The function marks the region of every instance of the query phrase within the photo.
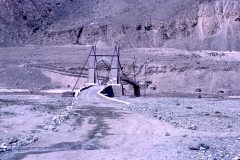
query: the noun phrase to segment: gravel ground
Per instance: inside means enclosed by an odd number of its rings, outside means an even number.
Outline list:
[[[195,154],[189,159],[205,159],[218,160],[227,159],[225,160],[234,159],[240,159],[240,113],[239,104],[240,104],[238,99],[229,99],[223,100],[211,98],[202,99],[190,98],[152,98],[154,97],[148,98],[145,97],[137,98],[122,97],[121,100],[126,100],[132,104],[127,107],[123,109],[143,114],[149,117],[153,117],[156,119],[170,123],[173,127],[177,128],[181,128],[191,130],[193,134],[188,135],[184,135],[184,137],[188,137],[189,135],[190,143],[187,139],[189,145],[187,146],[191,150],[197,150],[197,155]],[[170,135],[172,133],[166,133],[166,136]],[[206,145],[207,149],[200,145]]]
[[[104,99],[93,98],[91,101],[81,96],[73,101],[71,98],[62,98],[58,96],[43,95],[24,95],[18,96],[6,95],[2,95],[0,99],[0,112],[1,150],[0,157],[4,159],[27,159],[76,159],[76,156],[82,159],[93,159],[92,154],[97,159],[148,159],[171,160],[175,159],[188,160],[236,160],[240,159],[240,134],[239,130],[240,118],[238,106],[239,100],[205,98],[199,99],[195,98],[145,97],[136,98],[122,97],[118,99],[129,101],[131,105],[118,104]]]

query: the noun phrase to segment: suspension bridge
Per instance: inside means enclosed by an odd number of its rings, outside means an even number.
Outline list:
[[[132,65],[134,69],[134,73],[132,77],[129,70],[126,74],[123,70],[123,68],[120,61],[120,51],[119,47],[109,48],[98,48],[94,45],[91,49],[89,54],[79,74],[74,86],[73,85],[72,92],[73,96],[75,95],[74,90],[75,90],[80,78],[82,77],[83,71],[86,67],[88,71],[87,75],[87,81],[85,84],[86,87],[81,90],[86,89],[90,86],[104,85],[103,94],[107,95],[110,97],[123,95],[123,86],[122,88],[123,83],[131,84],[134,90],[134,95],[137,97],[141,96],[139,83],[136,80],[136,76],[140,73],[147,61],[145,61],[143,65],[140,68],[138,72],[135,72],[135,67],[136,59],[134,58]]]

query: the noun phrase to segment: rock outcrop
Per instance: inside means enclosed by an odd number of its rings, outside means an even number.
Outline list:
[[[45,45],[54,44],[68,44],[95,45],[101,42],[110,45],[117,45],[124,48],[145,47],[167,47],[191,50],[240,50],[240,35],[239,31],[240,23],[240,2],[237,0],[198,0],[194,1],[190,0],[152,0],[148,1],[142,0],[120,0],[116,1],[106,0],[71,0],[67,1],[61,0],[13,0],[9,1],[5,0],[0,0],[0,46],[24,45],[29,44]]]

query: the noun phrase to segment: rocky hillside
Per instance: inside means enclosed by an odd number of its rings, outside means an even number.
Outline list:
[[[167,47],[191,50],[240,50],[240,0],[234,0],[147,0],[119,0],[115,1],[111,0],[0,0],[0,46],[24,45],[29,44],[45,45],[54,44],[78,44],[83,45],[87,44],[94,45],[99,44],[112,45],[118,45],[124,48],[147,47]]]

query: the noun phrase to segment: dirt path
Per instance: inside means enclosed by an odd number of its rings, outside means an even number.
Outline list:
[[[90,150],[86,149],[64,151],[55,153],[54,152],[42,154],[34,155],[28,155],[25,159],[62,159],[113,159],[172,159],[177,158],[177,148],[171,147],[176,145],[174,141],[182,136],[182,135],[173,134],[171,138],[165,136],[166,131],[172,131],[175,129],[166,124],[161,123],[158,121],[149,119],[143,116],[127,112],[123,112],[124,116],[120,118],[114,119],[104,118],[104,123],[106,123],[107,127],[105,135],[98,132],[99,139],[98,144],[104,147]]]
[[[103,99],[97,99],[96,93],[91,96],[90,92],[98,90],[102,87],[97,86],[91,90],[86,90],[74,101],[74,105],[57,108],[58,104],[53,104],[54,110],[50,111],[49,106],[44,106],[44,104],[52,104],[52,102],[57,100],[56,97],[45,97],[35,96],[30,98],[24,97],[17,97],[18,103],[12,100],[12,104],[9,104],[11,108],[19,107],[19,111],[14,110],[17,115],[7,119],[2,119],[6,124],[1,123],[1,128],[7,125],[11,127],[6,130],[4,138],[5,141],[13,136],[21,137],[25,135],[29,135],[29,130],[35,130],[34,135],[40,138],[38,141],[27,146],[17,147],[10,151],[0,153],[1,160],[14,159],[90,159],[157,159],[161,158],[172,159],[177,157],[178,148],[172,147],[180,144],[179,140],[183,139],[183,135],[190,132],[187,130],[180,130],[175,128],[169,124],[136,113],[122,110],[127,105],[114,103]],[[67,119],[63,120],[56,125],[57,131],[50,127],[48,122],[54,119],[57,115],[68,117]],[[10,109],[8,106],[0,108],[2,112]],[[3,96],[2,99],[7,99],[10,103],[11,96]],[[20,98],[26,102],[25,106],[18,102]],[[70,102],[65,100],[63,106]],[[27,119],[31,119],[31,123],[27,123]],[[24,113],[24,116],[20,116],[19,113]],[[41,122],[41,128],[37,128]],[[166,136],[167,132],[172,134]],[[34,99],[36,103],[31,103]],[[40,103],[39,107],[35,106]]]
[[[105,87],[102,85],[98,85],[100,86],[93,86],[89,88],[88,89],[81,92],[80,92],[78,97],[79,101],[86,100],[88,100],[92,102],[104,102],[109,103],[112,101],[108,101],[102,98],[98,95],[98,91],[102,90]]]
[[[219,131],[189,129],[181,127],[177,127],[173,117],[173,121],[163,120],[149,114],[156,101],[159,102],[158,106],[161,113],[168,113],[174,116],[174,110],[180,116],[186,105],[188,107],[187,99],[179,99],[169,98],[165,99],[153,98],[144,100],[140,99],[134,99],[129,101],[137,107],[141,108],[141,112],[133,109],[133,106],[129,106],[102,99],[96,99],[93,94],[91,101],[91,96],[82,94],[76,99],[62,98],[55,96],[26,95],[22,96],[5,95],[1,95],[0,99],[1,107],[0,131],[1,135],[1,143],[8,143],[13,136],[17,137],[19,142],[25,137],[33,136],[38,137],[38,140],[26,146],[13,147],[12,150],[0,153],[1,160],[25,159],[23,160],[58,159],[62,160],[69,159],[84,159],[89,160],[114,159],[118,160],[127,159],[159,160],[166,159],[170,160],[179,159],[187,160],[220,158],[225,159],[231,159],[237,156],[240,152],[239,148],[240,144],[238,139],[240,138],[238,125],[239,119],[235,116],[235,121],[231,128],[221,130],[222,125],[215,125],[211,127]],[[225,114],[224,109],[225,103],[229,106],[229,110],[234,111],[237,115],[240,110],[232,108],[238,103],[238,100],[232,101],[222,101],[196,100],[189,100],[189,102],[194,101],[191,105],[193,109],[188,115],[188,122],[194,121],[196,114],[193,112],[209,112],[203,105],[208,104],[209,109],[214,111],[216,105],[221,105],[219,114]],[[201,123],[201,127],[206,128],[210,122],[216,121],[222,117],[218,116],[213,120],[211,115],[199,119]],[[184,119],[179,118],[178,122],[185,124]],[[210,148],[199,147],[203,144]],[[224,125],[228,123],[226,118]],[[180,106],[175,104],[177,102]],[[209,114],[216,114],[214,112]],[[145,107],[142,107],[144,103]],[[164,108],[163,106],[169,106]],[[190,149],[191,145],[193,149]],[[168,114],[163,115],[168,116]]]

